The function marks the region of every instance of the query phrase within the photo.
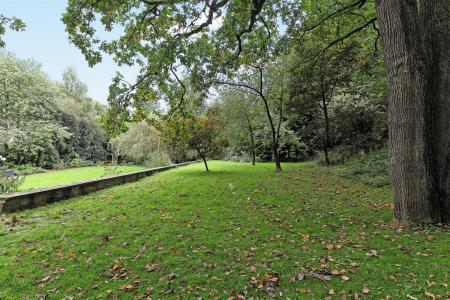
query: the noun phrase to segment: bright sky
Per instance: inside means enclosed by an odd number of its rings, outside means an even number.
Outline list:
[[[17,32],[7,31],[5,36],[6,50],[13,53],[20,58],[32,58],[41,63],[43,69],[52,79],[60,81],[63,80],[61,74],[65,67],[70,66],[75,67],[81,80],[88,85],[88,95],[102,103],[106,103],[108,92],[108,88],[115,73],[119,69],[109,57],[105,56],[102,63],[92,68],[89,67],[80,51],[73,45],[69,43],[67,35],[64,30],[64,25],[61,21],[61,15],[65,10],[66,0],[0,0],[0,14],[7,16],[15,16],[21,18],[27,25],[26,31],[22,32]],[[126,79],[133,81],[137,70],[127,68],[120,68]]]

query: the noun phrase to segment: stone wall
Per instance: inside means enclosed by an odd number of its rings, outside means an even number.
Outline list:
[[[143,170],[130,173],[121,174],[83,182],[59,186],[41,189],[37,189],[9,194],[0,195],[0,213],[9,212],[13,212],[25,209],[33,208],[55,202],[82,195],[88,194],[99,190],[126,183],[133,182],[156,173],[192,163],[194,162],[188,162],[179,164],[162,167]]]

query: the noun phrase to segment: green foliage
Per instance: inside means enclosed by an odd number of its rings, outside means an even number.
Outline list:
[[[117,156],[124,156],[133,159],[136,163],[152,167],[158,167],[168,165],[171,163],[168,154],[165,154],[166,150],[166,146],[162,140],[158,130],[143,120],[142,122],[136,123],[129,123],[127,131],[119,135],[110,141],[111,148]]]
[[[283,17],[294,4],[288,4],[281,1],[263,6],[265,1],[230,1],[226,0],[202,1],[114,1],[70,0],[63,18],[70,39],[81,51],[90,65],[100,63],[104,55],[110,55],[117,63],[125,65],[139,65],[140,73],[133,84],[126,83],[121,74],[117,74],[111,85],[109,98],[110,106],[108,117],[104,120],[111,132],[122,131],[126,123],[141,117],[149,106],[154,106],[158,100],[165,100],[171,110],[182,109],[186,104],[185,97],[189,92],[205,98],[208,88],[214,83],[216,74],[237,68],[240,64],[254,62],[269,53],[267,46],[278,33]],[[93,24],[99,25],[107,32],[119,29],[118,37],[111,39],[98,34],[100,30]]]
[[[145,162],[145,166],[149,168],[153,168],[171,165],[172,164],[171,159],[169,155],[166,151],[160,151],[160,150],[152,153],[150,159]]]
[[[109,165],[105,165],[104,168],[104,175],[103,173],[102,177],[106,177],[115,175],[118,171],[119,166]]]
[[[79,158],[75,158],[73,159],[67,163],[67,167],[73,168],[86,167],[94,165],[92,161],[83,160]]]
[[[390,185],[388,156],[387,149],[386,148],[374,151],[367,154],[361,153],[343,165],[336,168],[337,173],[345,178],[358,179],[371,186],[380,187]]]
[[[70,137],[70,133],[58,124],[58,115],[60,111],[55,100],[57,93],[55,87],[42,72],[39,65],[32,61],[24,61],[7,54],[0,53],[0,141],[0,154],[17,164],[30,163],[43,167],[50,167],[56,164],[60,159],[57,147]]]
[[[26,26],[24,22],[20,19],[16,17],[7,17],[2,14],[0,14],[0,48],[1,48],[5,47],[5,43],[3,39],[3,37],[7,29],[15,31],[21,31],[25,30]]]
[[[0,168],[0,194],[13,193],[18,191],[20,187],[23,183],[25,179],[25,178],[26,177],[17,175],[15,176],[6,177],[1,174],[2,170]]]
[[[11,164],[13,165],[7,165],[7,169],[11,169],[12,170],[16,173],[21,176],[25,176],[33,174],[41,173],[45,172],[45,170],[39,167],[36,167],[30,164],[25,164],[17,165]]]
[[[98,119],[105,109],[94,101],[85,97],[76,99],[64,88],[50,81],[42,71],[39,64],[33,61],[20,60],[9,54],[0,53],[0,154],[6,157],[10,163],[19,164],[32,164],[39,167],[52,168],[67,164],[76,157],[83,160],[100,161],[105,159],[106,137]]]
[[[172,149],[169,153],[177,154],[175,161],[179,161],[193,156],[189,151],[191,150],[195,151],[197,156],[201,157],[206,162],[206,158],[213,158],[222,157],[228,142],[223,132],[223,124],[211,115],[199,116],[192,115],[188,116],[179,114],[175,114],[166,120],[161,127],[163,140]]]
[[[63,71],[62,75],[64,87],[68,94],[69,94],[74,98],[77,100],[81,100],[85,98],[86,98],[87,91],[87,87],[83,82],[82,83],[78,77],[76,70],[72,67],[68,67]]]

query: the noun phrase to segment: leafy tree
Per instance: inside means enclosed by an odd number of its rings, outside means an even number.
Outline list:
[[[105,160],[107,143],[107,138],[105,130],[101,126],[100,119],[106,112],[106,108],[101,104],[87,97],[80,98],[76,98],[62,86],[59,93],[58,102],[61,108],[61,112],[59,115],[60,123],[71,133],[71,137],[67,140],[63,148],[60,149],[64,159],[68,161],[75,159],[81,159],[85,161],[89,161],[96,162]]]
[[[217,83],[221,85],[225,85],[237,88],[253,96],[252,99],[256,99],[260,100],[267,118],[267,122],[271,133],[272,143],[272,155],[276,168],[276,172],[281,172],[281,163],[279,155],[280,135],[280,130],[283,118],[283,112],[284,100],[286,96],[286,78],[287,70],[285,64],[287,63],[281,59],[273,62],[262,62],[256,65],[250,64],[247,68],[243,68],[235,75],[233,80],[229,81],[225,80],[218,80]]]
[[[65,89],[71,96],[78,100],[82,100],[82,99],[86,98],[87,91],[87,87],[83,82],[82,83],[78,77],[76,70],[72,67],[67,67],[63,72],[62,74],[63,82]]]
[[[2,14],[0,14],[0,48],[1,48],[5,47],[5,43],[3,39],[3,37],[7,29],[9,29],[15,31],[21,31],[25,30],[26,26],[24,22],[20,19],[16,17],[8,17]]]
[[[330,165],[329,151],[332,141],[330,110],[330,105],[339,88],[341,88],[350,81],[356,69],[356,43],[348,43],[332,49],[320,55],[316,53],[317,45],[321,43],[314,39],[299,47],[298,52],[300,53],[294,56],[295,60],[293,69],[290,77],[293,99],[300,97],[306,98],[306,100],[309,104],[310,109],[318,108],[321,112],[323,120],[323,126],[322,147],[324,154],[326,164]]]
[[[18,164],[30,163],[38,166],[51,168],[61,164],[68,164],[75,159],[80,159],[88,161],[104,161],[107,140],[104,131],[100,126],[99,117],[105,110],[101,105],[91,99],[85,98],[76,99],[63,87],[50,81],[40,69],[40,65],[33,61],[20,60],[11,55],[5,54],[0,54],[0,153],[8,158],[8,161]]]
[[[256,162],[256,152],[255,129],[262,122],[261,112],[253,95],[227,88],[223,88],[220,93],[218,101],[215,104],[221,112],[217,115],[224,125],[225,130],[230,139],[230,146],[234,147],[231,151],[234,153],[240,153],[241,151],[250,152],[252,163],[254,166]]]
[[[0,138],[1,144],[0,153],[10,161],[18,164],[23,163],[31,163],[45,167],[51,167],[59,163],[60,157],[57,148],[70,137],[70,133],[58,124],[58,115],[60,111],[56,101],[57,90],[55,86],[42,72],[37,62],[20,60],[8,54],[0,54]]]
[[[109,101],[114,110],[111,121],[118,127],[129,121],[133,117],[129,107],[133,106],[133,113],[137,113],[142,109],[143,103],[154,102],[164,98],[171,108],[181,108],[188,89],[204,95],[214,80],[216,72],[222,72],[225,66],[229,69],[237,68],[242,62],[256,61],[266,49],[262,37],[266,38],[275,35],[278,25],[276,18],[286,8],[284,4],[267,5],[267,10],[261,11],[266,0],[244,1],[218,0],[180,1],[111,1],[103,2],[86,0],[82,1],[70,1],[63,18],[70,40],[81,49],[90,65],[100,62],[104,54],[112,55],[118,63],[127,65],[136,64],[141,65],[141,72],[133,85],[126,83],[121,75],[116,76],[110,89]],[[93,26],[95,20],[99,21],[108,32],[119,25],[123,30],[119,38],[111,40],[99,39]],[[209,30],[209,24],[218,24],[218,28]],[[185,79],[189,79],[189,85],[186,84]]]
[[[169,157],[166,151],[166,147],[162,140],[160,133],[157,129],[145,122],[141,122],[137,123],[129,123],[129,128],[126,132],[119,135],[110,141],[112,145],[112,149],[115,149],[117,157],[122,155],[133,158],[137,163],[143,163],[148,166],[155,167],[169,165],[171,162]]]
[[[207,160],[208,157],[213,157],[221,154],[227,142],[223,135],[223,124],[212,116],[198,116],[192,115],[188,116],[184,116],[180,114],[176,114],[165,122],[163,135],[166,141],[170,141],[180,149],[185,151],[189,149],[195,150],[198,156],[203,160],[206,171],[209,171]]]

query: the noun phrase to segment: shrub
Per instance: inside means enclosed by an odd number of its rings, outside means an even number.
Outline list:
[[[68,167],[73,168],[84,167],[93,166],[94,164],[94,162],[88,160],[84,160],[80,158],[74,158],[68,163]]]
[[[145,160],[145,165],[150,168],[154,168],[158,167],[167,166],[171,164],[171,160],[169,156],[166,152],[158,151],[156,151],[152,153],[150,159],[146,161]]]
[[[33,174],[41,173],[45,172],[45,170],[39,167],[34,166],[30,164],[24,164],[22,165],[8,165],[8,169],[14,170],[16,174],[20,175],[21,176],[25,176]]]
[[[368,154],[360,154],[343,165],[338,167],[338,171],[341,176],[354,179],[359,179],[369,185],[380,187],[390,185],[390,180],[388,171],[389,167],[387,149],[383,147],[383,149],[374,151]]]
[[[7,177],[3,176],[0,173],[0,194],[5,193],[13,193],[18,191],[20,186],[23,184],[25,177],[16,175],[18,176]]]

